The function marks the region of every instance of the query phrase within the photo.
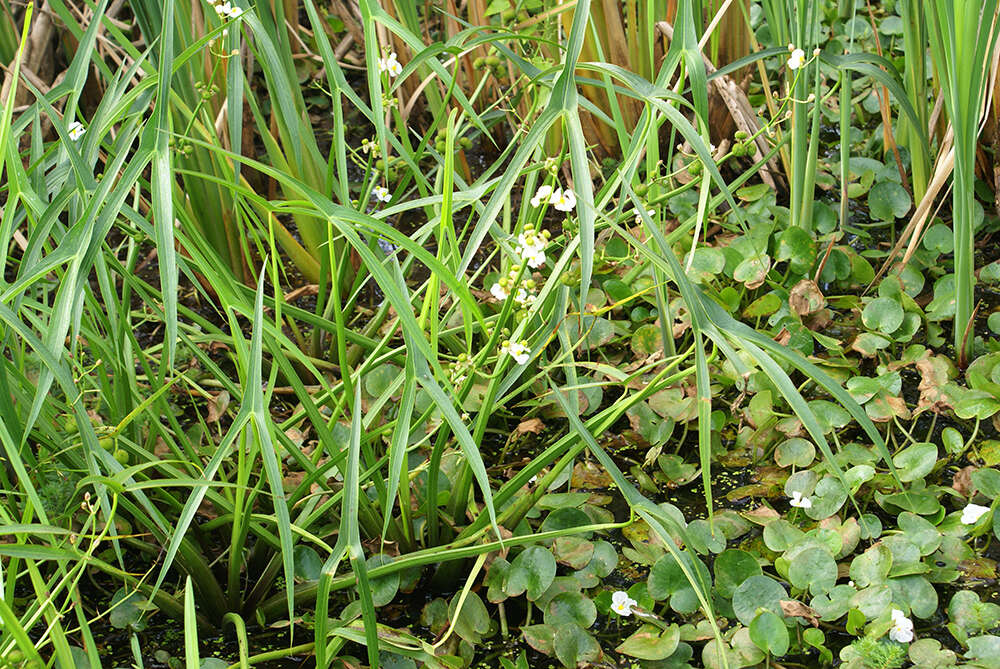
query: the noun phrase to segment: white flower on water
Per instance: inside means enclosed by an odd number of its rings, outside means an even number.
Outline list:
[[[637,601],[633,599],[624,591],[615,591],[612,596],[612,600],[611,609],[620,616],[626,617],[632,614],[632,607],[637,606]]]
[[[889,631],[889,636],[891,640],[901,643],[910,643],[914,640],[913,623],[900,609],[892,609],[891,614],[893,624]]]
[[[530,201],[531,207],[538,207],[544,203],[549,203],[553,190],[551,186],[547,185],[538,186],[535,196]]]
[[[963,510],[961,518],[961,523],[967,525],[975,525],[983,515],[990,511],[990,507],[969,503]]]
[[[509,294],[504,285],[499,282],[495,282],[490,288],[490,292],[496,299],[500,301],[504,301],[508,298]]]
[[[388,57],[378,59],[380,72],[388,73],[390,77],[397,77],[402,71],[402,65],[398,62],[396,52],[391,52]]]
[[[808,509],[812,507],[812,502],[808,497],[804,497],[801,492],[796,490],[792,492],[791,498],[789,504],[793,507]]]
[[[72,141],[76,141],[80,139],[85,133],[85,127],[81,123],[77,121],[73,121],[68,128],[68,136]]]
[[[389,191],[386,187],[382,186],[375,186],[372,190],[372,197],[382,202],[388,203],[391,199],[391,195]]]
[[[503,342],[501,346],[501,353],[510,355],[514,359],[517,364],[522,365],[528,362],[530,358],[529,351],[526,341],[516,342],[512,342],[508,340]]]
[[[788,68],[792,70],[796,70],[802,67],[805,61],[805,54],[803,50],[799,48],[794,48],[791,52],[791,54],[786,63]]]
[[[553,193],[550,200],[556,210],[566,212],[572,211],[575,207],[576,203],[576,197],[572,189],[567,188],[566,190],[556,189]]]

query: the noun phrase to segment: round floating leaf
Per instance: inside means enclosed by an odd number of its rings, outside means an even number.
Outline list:
[[[594,587],[614,570],[618,562],[618,554],[613,545],[606,541],[594,541],[594,551],[593,556],[587,566],[575,573],[574,577],[581,583],[582,587]]]
[[[714,533],[711,525],[706,520],[700,519],[696,519],[689,523],[687,530],[690,544],[693,549],[700,554],[714,553],[718,553],[724,550],[726,545],[725,537],[719,528],[715,528]]]
[[[293,549],[294,571],[296,580],[309,582],[318,580],[321,572],[323,563],[315,549],[309,546],[299,545]]]
[[[597,613],[596,608],[591,599],[579,592],[563,592],[552,599],[547,605],[544,612],[544,620],[545,624],[557,625],[565,623],[575,623],[585,628],[589,627],[596,621]]]
[[[1000,312],[994,312],[988,316],[987,323],[989,330],[995,334],[1000,334]]]
[[[798,589],[808,589],[814,594],[830,591],[836,583],[837,577],[837,565],[832,555],[826,550],[817,546],[812,546],[796,553],[794,559],[790,560],[788,575],[789,582]]]
[[[593,558],[595,547],[592,542],[578,536],[563,536],[554,540],[552,550],[558,561],[574,569],[583,569]]]
[[[678,563],[672,555],[668,554],[660,558],[654,565],[647,580],[648,593],[654,600],[664,601],[669,598],[671,608],[678,613],[685,614],[695,612],[700,605],[696,590]],[[708,590],[711,586],[711,578],[708,570],[702,561],[685,553],[687,569],[699,590]]]
[[[678,647],[680,639],[679,627],[675,624],[662,631],[658,626],[646,624],[642,626],[615,649],[617,652],[640,659],[654,661],[664,660],[670,657]]]
[[[1000,261],[996,261],[986,265],[981,268],[979,276],[980,281],[991,284],[1000,283]]]
[[[708,283],[721,274],[725,266],[725,256],[719,248],[701,246],[695,249],[690,268],[686,270],[687,274],[694,283]],[[687,266],[685,259],[685,267]]]
[[[909,512],[904,512],[899,515],[898,521],[899,527],[907,538],[917,547],[921,555],[930,555],[941,545],[942,534],[932,523],[920,516]]]
[[[850,576],[857,586],[863,588],[873,584],[880,584],[884,583],[892,566],[892,555],[890,549],[882,544],[878,543],[870,547],[863,553],[855,557],[850,566]]]
[[[903,322],[904,310],[898,301],[889,297],[878,297],[871,301],[864,309],[862,313],[862,321],[867,328],[881,332],[885,334],[890,334],[897,330]]]
[[[911,575],[898,578],[890,579],[889,584],[893,594],[893,601],[908,607],[914,616],[924,619],[928,618],[936,613],[938,606],[938,596],[934,587],[925,577],[918,575]]]
[[[520,629],[526,643],[534,649],[541,653],[551,656],[554,652],[554,641],[555,629],[550,625],[534,625],[524,626]]]
[[[899,184],[893,181],[883,181],[876,184],[869,193],[868,198],[869,211],[874,218],[885,221],[890,221],[905,216],[911,207],[911,199],[906,190]]]
[[[977,418],[983,420],[990,418],[1000,410],[1000,401],[990,392],[982,390],[968,390],[954,406],[955,414],[959,417],[965,419]]]
[[[925,234],[922,242],[925,248],[933,252],[941,254],[951,253],[953,249],[953,233],[948,227],[940,223],[937,223],[928,228]]]
[[[736,589],[747,579],[753,576],[762,574],[762,570],[756,558],[751,554],[745,551],[736,549],[730,549],[719,554],[714,563],[714,567],[716,582],[716,589],[720,596],[727,598],[731,598]]]
[[[582,509],[570,507],[563,507],[556,509],[549,514],[542,523],[540,530],[542,532],[564,530],[584,526],[591,524],[590,518]],[[585,532],[577,535],[587,539],[593,534],[590,532]]]
[[[230,663],[222,659],[209,657],[200,659],[199,669],[226,669]],[[408,658],[403,658],[400,656],[395,656],[405,661],[408,660],[409,664],[382,664],[389,669],[416,669],[415,663]],[[76,665],[81,669],[90,665],[89,663],[82,665]],[[86,660],[86,655],[84,652],[83,659]]]
[[[787,592],[781,584],[768,576],[762,574],[753,576],[744,581],[734,592],[732,600],[733,610],[738,619],[745,625],[749,625],[757,615],[758,609],[762,608],[777,613],[781,612],[781,599],[787,599]]]
[[[836,513],[843,506],[847,499],[847,492],[840,480],[833,476],[827,475],[817,485],[811,497],[812,504],[810,508],[805,509],[806,515],[814,520],[821,520],[829,517]]]
[[[771,315],[779,310],[782,305],[782,301],[779,295],[773,292],[766,294],[755,300],[746,307],[743,312],[744,317],[751,318],[757,318]]]
[[[734,279],[742,283],[746,284],[747,288],[753,289],[763,285],[765,278],[770,267],[770,257],[765,254],[758,254],[743,259],[734,271]]]
[[[769,653],[774,656],[781,656],[788,652],[790,642],[788,630],[782,618],[778,615],[770,611],[763,611],[754,618],[749,627],[749,635],[754,644],[761,650]]]
[[[937,462],[938,451],[935,444],[924,442],[919,442],[907,447],[893,458],[893,462],[897,470],[901,482],[908,482],[923,478],[933,469]]]
[[[120,629],[130,628],[135,631],[143,631],[146,627],[146,622],[143,613],[150,606],[147,599],[140,593],[119,588],[112,597],[109,617],[109,621],[113,627]]]
[[[449,623],[448,604],[444,599],[439,597],[432,600],[425,604],[421,612],[421,624],[426,627],[435,635],[439,635],[446,630]]]
[[[506,584],[504,589],[509,596],[517,596],[526,592],[529,600],[534,601],[550,586],[555,576],[557,566],[555,558],[550,551],[539,546],[533,546],[525,549],[514,559],[508,572]]]
[[[825,434],[844,427],[848,425],[851,421],[850,414],[839,405],[827,400],[813,400],[808,403],[809,407],[814,413],[819,423]]]
[[[884,614],[888,613],[892,603],[892,591],[888,585],[872,585],[858,592],[851,598],[850,603],[851,607],[859,610],[866,619],[870,620]]]
[[[481,599],[475,592],[469,592],[465,599],[460,613],[457,612],[457,606],[461,593],[456,594],[452,599],[449,605],[449,618],[455,621],[455,632],[459,637],[472,644],[478,644],[484,635],[490,631],[490,618],[489,613]]]
[[[603,290],[612,302],[618,303],[628,301],[634,294],[629,285],[619,279],[609,279],[603,283]]]
[[[856,592],[854,588],[845,584],[835,586],[830,591],[817,595],[811,600],[810,605],[824,621],[832,621],[837,620],[846,615],[850,607],[850,601]]]
[[[391,602],[397,593],[400,585],[400,574],[398,571],[371,580],[370,585],[372,594],[373,602],[376,607],[384,606]],[[383,554],[375,554],[366,560],[366,566],[369,571],[378,567],[392,563],[392,558]]]
[[[784,552],[801,538],[805,535],[802,531],[784,519],[777,519],[765,526],[763,533],[764,542],[768,549],[777,552]]]
[[[380,397],[385,391],[389,389],[401,372],[401,369],[395,365],[386,363],[379,366],[367,372],[364,377],[364,384],[366,392],[373,397]]]
[[[775,256],[776,261],[791,261],[792,265],[801,268],[811,266],[816,257],[816,243],[804,228],[796,226],[785,230],[779,239]]]
[[[943,648],[938,640],[931,638],[922,638],[916,640],[909,645],[908,652],[911,662],[922,669],[952,669],[957,663],[955,652]]]
[[[788,439],[777,446],[774,455],[776,464],[780,467],[786,467],[790,466],[805,467],[809,466],[813,461],[815,457],[815,447],[811,442],[805,439],[796,437]]]
[[[663,349],[661,330],[659,326],[652,324],[645,324],[635,329],[629,341],[632,351],[638,356],[645,357]]]
[[[594,638],[584,629],[574,623],[567,623],[553,627],[554,631],[553,649],[556,656],[565,667],[575,667],[582,662],[596,662],[601,654],[600,646]]]
[[[1000,655],[1000,636],[990,635],[984,635],[968,639],[968,651],[964,654],[968,658],[982,661],[976,666],[994,668],[997,666],[996,660]]]
[[[981,602],[978,594],[969,590],[962,590],[954,594],[948,608],[947,612],[950,619],[963,630],[968,633],[982,632],[996,628],[1000,622],[1000,606],[987,602]]]

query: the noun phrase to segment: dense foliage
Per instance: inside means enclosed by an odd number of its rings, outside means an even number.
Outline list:
[[[997,544],[1000,532],[1000,290],[997,69],[998,1],[524,0],[47,1],[41,6],[0,0],[2,275],[0,290],[0,667],[269,666],[306,661],[318,667],[793,667],[998,667]]]

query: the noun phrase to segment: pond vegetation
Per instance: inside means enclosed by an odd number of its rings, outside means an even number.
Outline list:
[[[634,667],[645,669],[838,666],[853,669],[1000,667],[1000,512],[1000,206],[997,0],[622,0],[225,0],[1,0],[0,236],[4,270],[0,296],[0,668],[202,667],[441,668]]]

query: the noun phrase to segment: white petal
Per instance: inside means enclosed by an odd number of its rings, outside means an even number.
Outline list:
[[[976,524],[981,517],[990,511],[990,507],[969,503],[963,510],[961,518],[961,523],[968,525]]]

